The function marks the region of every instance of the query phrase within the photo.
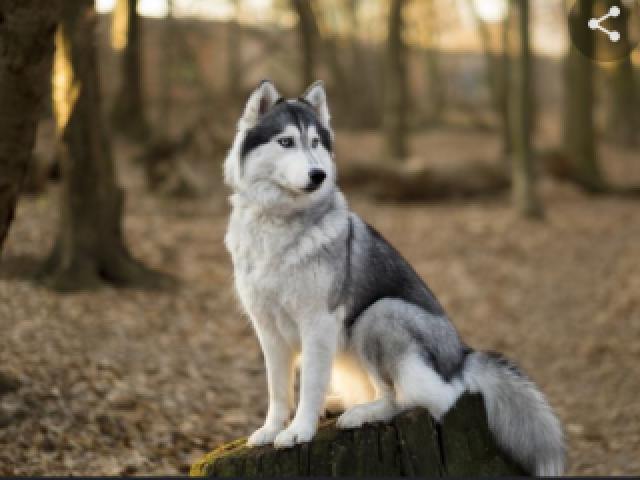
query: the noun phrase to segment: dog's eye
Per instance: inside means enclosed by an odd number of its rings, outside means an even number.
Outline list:
[[[311,143],[312,148],[317,148],[318,144],[319,144],[319,140],[318,138],[314,138]]]
[[[285,138],[281,138],[278,140],[278,144],[284,148],[291,148],[294,146],[294,142],[293,138],[289,137],[283,137]]]

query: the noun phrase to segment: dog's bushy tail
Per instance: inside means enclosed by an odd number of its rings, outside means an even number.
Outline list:
[[[513,364],[501,355],[491,352],[472,352],[467,358],[464,369],[463,379],[470,393],[479,393],[483,395],[489,426],[499,445],[532,474],[539,476],[558,476],[563,473],[565,454],[564,440],[561,426],[544,396],[530,380]]]

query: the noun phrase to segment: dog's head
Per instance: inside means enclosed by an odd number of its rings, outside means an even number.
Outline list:
[[[287,212],[302,210],[326,198],[332,191],[335,185],[335,170],[332,157],[333,135],[329,124],[330,118],[325,89],[321,82],[314,83],[301,98],[293,100],[284,100],[271,82],[264,80],[251,95],[239,122],[236,137],[224,165],[225,181],[233,190],[249,198],[251,202],[266,208]]]

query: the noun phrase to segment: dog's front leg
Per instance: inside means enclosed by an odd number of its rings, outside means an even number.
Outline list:
[[[258,334],[266,365],[269,401],[267,415],[264,425],[250,436],[247,443],[250,447],[272,443],[276,437],[286,426],[293,401],[294,353],[276,333],[263,328]]]
[[[322,412],[329,382],[331,369],[338,342],[338,335],[331,318],[319,318],[314,322],[301,326],[301,360],[300,395],[298,407],[294,418],[289,427],[277,435],[273,445],[278,448],[287,448],[299,443],[309,442],[312,438],[316,431],[319,417]]]

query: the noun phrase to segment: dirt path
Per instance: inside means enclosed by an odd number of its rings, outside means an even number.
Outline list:
[[[228,209],[222,193],[207,201],[164,201],[147,196],[135,181],[130,181],[125,234],[137,256],[182,278],[184,287],[173,293],[105,290],[59,297],[26,281],[52,243],[56,224],[55,193],[22,201],[4,253],[0,285],[0,330],[3,335],[0,370],[18,379],[21,385],[0,385],[0,475],[184,474],[193,460],[217,444],[246,434],[259,425],[267,405],[261,354],[250,327],[237,308],[231,287],[231,267],[222,243]],[[515,360],[546,392],[566,427],[570,451],[570,475],[640,475],[640,211],[638,202],[608,198],[587,198],[570,188],[544,182],[542,199],[549,207],[545,224],[518,221],[510,214],[507,197],[485,202],[422,206],[376,205],[350,194],[352,207],[389,238],[417,269],[442,302],[467,342],[476,348],[501,350]]]

